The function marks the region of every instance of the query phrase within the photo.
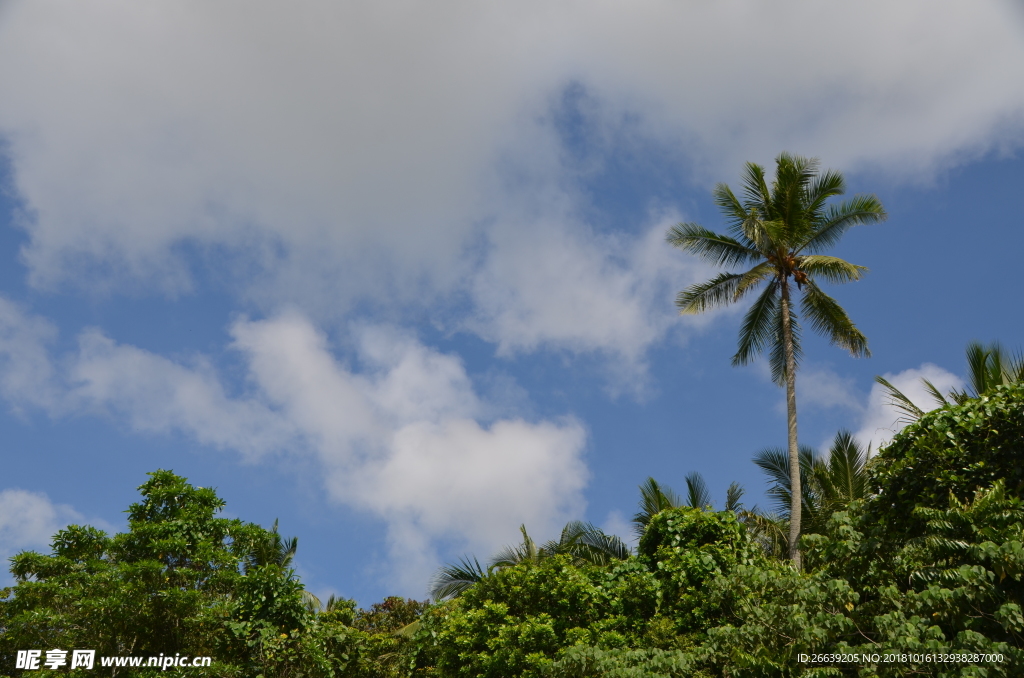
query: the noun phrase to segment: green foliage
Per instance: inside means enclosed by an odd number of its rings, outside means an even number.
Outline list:
[[[558,555],[535,564],[525,563],[496,572],[468,590],[460,597],[429,610],[424,617],[420,638],[425,641],[419,662],[435,666],[441,675],[460,676],[540,676],[562,648],[577,645],[592,645],[609,648],[637,646],[658,606],[660,586],[647,567],[635,558],[604,568],[589,565],[575,566],[570,556]]]
[[[421,666],[432,666],[441,676],[514,676],[579,675],[595,666],[619,666],[643,673],[657,666],[676,676],[693,664],[679,653],[696,645],[720,612],[719,602],[708,600],[703,591],[711,581],[733,571],[741,563],[760,562],[760,550],[748,541],[733,512],[716,513],[685,507],[666,509],[653,516],[640,546],[641,555],[603,567],[577,564],[567,555],[505,568],[488,576],[456,599],[427,611],[419,637],[423,645],[418,660]]]
[[[636,556],[610,569],[574,567],[568,560],[512,568],[471,589],[460,599],[426,612],[416,664],[438,676],[543,676],[558,677],[723,676],[745,678],[784,676],[1018,676],[1024,663],[1024,504],[1020,488],[1020,446],[1024,438],[1024,394],[1019,386],[999,386],[977,400],[931,414],[903,433],[868,466],[848,436],[838,436],[831,460],[807,464],[808,491],[818,512],[814,533],[803,538],[806,567],[802,572],[763,555],[756,526],[731,513],[665,506],[665,490],[649,482],[645,488],[645,530]],[[881,655],[888,653],[1000,655],[1003,662],[945,664],[912,660],[806,663],[799,656],[820,654]],[[627,571],[634,576],[632,588],[615,584]]]
[[[280,562],[261,562],[259,549],[274,541],[274,533],[253,524],[216,517],[224,504],[210,488],[196,488],[169,471],[157,471],[139,488],[143,498],[128,509],[129,531],[111,537],[91,527],[72,526],[54,536],[51,555],[23,551],[11,559],[17,586],[5,590],[0,605],[0,663],[12,668],[17,649],[37,648],[94,649],[98,656],[142,656],[171,655],[212,656],[216,663],[209,669],[134,669],[134,675],[254,675],[276,676],[329,675],[331,662],[322,652],[310,651],[320,630],[302,603],[302,584]],[[114,669],[97,667],[91,675],[113,675]]]
[[[831,578],[826,574],[797,573],[788,564],[763,562],[753,566],[740,566],[731,574],[714,581],[706,595],[724,611],[717,626],[708,631],[708,637],[697,654],[718,672],[726,671],[735,676],[768,676],[796,674],[809,667],[800,667],[799,654],[832,653],[855,628],[849,616],[859,598],[845,580]]]
[[[630,554],[630,549],[618,536],[610,535],[591,523],[580,521],[570,521],[563,529],[558,540],[551,540],[539,546],[528,534],[525,525],[521,525],[522,542],[517,545],[504,547],[490,561],[486,571],[474,556],[464,556],[458,563],[445,565],[434,576],[431,587],[431,595],[436,600],[457,596],[495,571],[522,563],[537,563],[558,555],[570,555],[576,565],[606,565],[611,562],[627,558]]]
[[[653,477],[648,477],[646,481],[640,485],[641,499],[639,503],[639,510],[632,520],[635,532],[639,538],[643,535],[652,518],[665,509],[681,506],[683,502],[669,487],[660,485]]]
[[[382,602],[373,604],[370,609],[357,611],[351,625],[356,628],[368,633],[393,633],[417,621],[430,604],[425,601],[418,601],[395,596],[385,598]]]
[[[577,645],[567,649],[559,658],[545,669],[544,675],[553,678],[591,678],[595,676],[605,676],[617,678],[705,678],[711,675],[695,668],[696,663],[692,657],[683,651],[652,648],[632,650],[614,649],[608,650],[590,646]]]
[[[813,448],[800,446],[799,459],[803,534],[821,533],[834,512],[847,509],[854,501],[868,497],[867,451],[860,446],[848,430],[839,430],[826,456],[819,455]],[[767,553],[779,558],[788,547],[788,522],[791,505],[791,480],[788,454],[785,449],[775,447],[762,449],[752,460],[768,476],[769,486],[767,494],[773,501],[773,514],[764,514],[756,510],[741,512],[743,521],[759,540]]]
[[[873,463],[871,490],[881,498],[870,504],[870,514],[880,530],[896,535],[914,535],[924,528],[924,519],[912,511],[918,505],[933,508],[946,507],[950,493],[962,500],[970,499],[977,490],[987,488],[1002,479],[1011,495],[1020,496],[1024,490],[1024,390],[1024,383],[994,387],[984,395],[958,406],[949,406],[929,413],[897,435],[889,445],[882,449]]]
[[[976,667],[898,666],[878,667],[879,675],[917,675],[927,669],[926,675],[963,675],[1014,676],[1024,657],[1021,629],[1021,532],[1024,522],[1020,499],[1007,497],[1001,485],[978,493],[974,501],[964,505],[953,499],[948,510],[919,508],[915,511],[925,522],[925,529],[916,536],[898,540],[904,545],[898,549],[876,542],[861,530],[872,529],[864,506],[834,515],[829,536],[811,536],[808,551],[821,567],[818,576],[842,577],[859,594],[860,602],[848,615],[858,631],[835,646],[847,652],[895,651],[917,653],[975,653],[1004,655],[1004,662]]]
[[[663,598],[676,622],[676,629],[680,634],[701,633],[712,624],[720,612],[720,603],[706,596],[706,586],[716,578],[732,573],[738,565],[759,562],[762,558],[760,549],[753,546],[734,514],[730,512],[712,512],[685,507],[680,507],[661,512],[653,518],[639,544],[638,552],[650,565],[663,587]]]

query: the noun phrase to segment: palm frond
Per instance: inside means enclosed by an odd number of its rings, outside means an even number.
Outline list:
[[[959,391],[954,388],[950,388],[948,395],[943,395],[938,386],[923,377],[921,381],[925,388],[935,401],[935,407],[942,408],[952,404],[963,405],[971,399],[971,395],[966,391]]]
[[[1010,383],[1015,383],[1024,382],[1024,352],[1019,351],[1008,356],[1006,362],[1006,366],[1007,378]]]
[[[283,538],[279,532],[279,522],[276,518],[272,528],[259,533],[249,545],[249,551],[244,560],[245,567],[249,569],[269,565],[275,565],[285,569],[290,566],[297,551],[298,539],[295,537],[288,539]]]
[[[966,348],[966,355],[968,366],[968,379],[975,394],[983,393],[993,386],[993,377],[991,367],[993,360],[993,352],[979,342],[971,341]],[[999,382],[1002,375],[1000,369]],[[996,344],[995,349],[999,350]]]
[[[418,619],[399,628],[392,632],[393,636],[409,639],[413,638],[422,626],[422,620]]]
[[[754,456],[753,461],[766,474],[769,487],[766,493],[773,501],[777,512],[788,519],[791,503],[791,480],[788,449],[772,447],[763,449]],[[813,495],[814,491],[813,485],[809,480],[814,473],[815,465],[821,463],[813,449],[807,446],[799,446],[799,460],[801,476],[802,500],[803,511],[813,513],[814,507]]]
[[[819,223],[815,225],[809,238],[797,248],[797,252],[818,252],[835,246],[849,228],[858,225],[883,222],[887,215],[878,198],[873,195],[858,195],[848,200],[829,206],[826,210]]]
[[[804,533],[821,532],[834,512],[848,507],[852,501],[865,498],[868,491],[866,470],[867,453],[857,442],[849,431],[841,430],[834,438],[827,461],[820,457],[811,447],[800,446],[799,461],[801,477],[801,510]],[[791,481],[788,451],[783,448],[766,448],[753,457],[755,464],[765,472],[769,485],[767,493],[781,519],[788,519],[791,503]]]
[[[817,215],[823,210],[827,199],[845,194],[845,181],[841,173],[833,170],[825,170],[813,179],[808,186],[806,193],[807,209],[809,213]]]
[[[712,498],[705,481],[699,472],[692,472],[685,477],[685,481],[687,488],[687,498],[686,505],[693,508],[702,509],[712,506],[713,503]]]
[[[840,258],[822,255],[810,255],[799,258],[799,268],[814,277],[820,277],[834,284],[842,284],[861,279],[864,273],[868,271],[867,267],[853,264]]]
[[[762,262],[749,270],[741,274],[741,279],[737,285],[735,296],[737,300],[741,298],[751,291],[761,282],[772,277],[776,272],[775,266],[768,262]]]
[[[745,240],[749,242],[765,256],[777,249],[778,243],[774,242],[770,232],[771,222],[774,218],[772,203],[772,193],[766,181],[764,167],[748,162],[745,166],[742,179],[744,196],[743,209],[747,217],[739,224],[733,227],[732,231]]]
[[[726,221],[727,227],[726,231],[730,234],[739,242],[744,245],[764,252],[761,241],[757,237],[758,232],[756,225],[765,212],[759,204],[751,204],[749,200],[745,204],[740,201],[727,184],[719,183],[714,188],[712,192],[714,200]]]
[[[732,266],[756,260],[761,257],[759,252],[728,236],[717,233],[694,223],[680,223],[671,228],[667,236],[668,243],[694,255],[711,264],[721,266]]]
[[[614,560],[622,560],[630,556],[630,549],[619,537],[607,534],[603,530],[589,522],[579,521],[570,521],[563,530],[559,542],[554,547],[546,546],[545,551],[550,554],[563,553],[573,556],[577,564],[589,564],[603,566]]]
[[[880,376],[876,376],[875,381],[885,389],[888,399],[887,403],[903,414],[897,422],[907,424],[912,423],[924,415],[926,412],[919,407],[907,396],[887,380]]]
[[[459,595],[471,586],[481,581],[487,574],[476,558],[471,556],[463,556],[457,564],[442,566],[434,576],[431,583],[430,594],[434,600],[438,600],[455,597]]]
[[[743,186],[744,203],[748,211],[750,207],[757,207],[763,213],[767,212],[772,203],[772,196],[766,179],[764,167],[755,163],[749,162],[745,164],[741,181]]]
[[[995,387],[1010,383],[1009,375],[1011,368],[1011,361],[1008,355],[1003,348],[998,342],[994,342],[988,346],[989,358],[987,365],[987,377],[984,390],[979,391],[975,390],[978,396]]]
[[[654,478],[650,477],[639,486],[641,498],[638,506],[639,510],[632,520],[636,533],[641,537],[653,517],[663,510],[683,505],[681,499],[669,487],[660,485]]]
[[[741,500],[744,493],[744,488],[736,482],[732,482],[727,490],[724,510],[736,513],[741,511],[743,507]]]
[[[768,495],[774,502],[780,513],[787,513],[790,507],[790,473],[788,452],[785,448],[773,447],[763,449],[755,455],[753,462],[767,475],[769,484]]]
[[[832,298],[823,292],[814,282],[810,280],[806,283],[801,308],[813,330],[828,337],[831,343],[847,350],[855,357],[865,357],[870,356],[865,335],[854,325],[843,308]]]
[[[760,238],[760,247],[773,255],[784,255],[789,250],[788,243],[791,227],[785,219],[766,219],[758,222],[752,232]]]
[[[728,231],[738,238],[745,238],[742,227],[743,223],[751,216],[732,191],[728,184],[719,183],[713,189],[712,194],[714,201],[727,222]]]
[[[320,599],[315,594],[305,589],[301,589],[301,597],[302,603],[306,610],[312,613],[318,613],[323,609],[323,605]]]
[[[739,513],[739,520],[743,524],[750,539],[761,547],[766,556],[780,560],[785,559],[788,554],[788,543],[789,521],[784,517],[777,514],[766,514],[755,508],[748,511],[744,510]]]
[[[968,344],[966,351],[968,366],[968,381],[973,392],[972,397],[978,397],[997,386],[1024,381],[1024,357],[1020,354],[1010,354],[996,341],[986,346],[977,341],[973,341]]]
[[[707,281],[692,285],[681,292],[677,296],[676,305],[681,315],[698,314],[715,307],[722,306],[735,301],[737,290],[742,280],[742,274],[722,273]]]
[[[807,195],[808,187],[816,177],[818,165],[817,159],[782,153],[776,158],[776,178],[772,185],[773,218],[777,220],[781,227],[777,242],[787,243],[787,250],[791,249],[791,245],[805,241],[810,235],[813,225],[807,207]]]
[[[522,542],[515,546],[507,546],[500,550],[491,560],[489,564],[489,569],[508,567],[524,562],[533,563],[538,563],[542,559],[541,549],[529,535],[524,525],[521,525]]]
[[[828,463],[822,466],[817,481],[821,498],[825,506],[825,515],[846,507],[852,501],[865,498],[867,493],[867,477],[865,471],[867,452],[854,438],[850,431],[844,429],[837,432],[829,451]]]
[[[738,350],[732,359],[732,365],[739,365],[748,363],[761,353],[766,346],[776,341],[776,328],[773,323],[779,303],[778,296],[779,285],[778,281],[772,281],[765,288],[745,315],[740,329]]]
[[[352,601],[339,597],[334,594],[331,594],[328,599],[326,604],[323,608],[323,612],[332,612],[348,608]]]

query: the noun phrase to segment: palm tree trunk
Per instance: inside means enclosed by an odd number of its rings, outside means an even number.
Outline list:
[[[786,389],[788,424],[788,445],[791,499],[789,537],[789,555],[794,569],[801,570],[801,556],[798,543],[801,530],[802,493],[797,428],[797,417],[795,383],[796,364],[790,314],[790,300],[788,279],[783,278],[781,286],[781,307],[786,368]]]

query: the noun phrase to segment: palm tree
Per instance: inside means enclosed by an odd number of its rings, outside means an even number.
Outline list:
[[[660,485],[653,477],[649,477],[640,487],[641,499],[639,503],[639,510],[632,520],[637,537],[642,537],[654,516],[664,510],[677,507],[682,505],[682,501],[669,487]]]
[[[827,204],[829,199],[845,193],[845,181],[840,173],[830,170],[818,172],[818,161],[784,153],[776,159],[776,176],[769,187],[763,166],[747,162],[743,179],[743,201],[725,184],[716,185],[713,198],[728,222],[728,234],[720,234],[693,223],[678,223],[668,234],[668,242],[717,266],[754,265],[742,273],[723,272],[708,281],[688,287],[675,300],[681,314],[696,314],[741,300],[764,283],[764,288],[747,312],[740,331],[738,351],[732,358],[733,365],[747,364],[769,346],[771,372],[775,382],[786,387],[788,423],[788,458],[795,491],[790,512],[789,556],[796,568],[800,567],[799,537],[801,528],[800,488],[795,376],[801,354],[799,317],[793,297],[800,297],[800,310],[812,329],[855,356],[868,356],[867,340],[840,305],[820,288],[817,282],[844,283],[860,279],[867,269],[838,258],[817,253],[836,244],[850,226],[883,221],[887,216],[877,197],[861,195],[839,203]]]
[[[284,568],[289,567],[296,553],[298,540],[296,536],[288,540],[281,536],[277,519],[275,519],[272,529],[268,531],[264,530],[250,546],[249,552],[245,558],[245,567],[249,569],[272,564]]]
[[[485,570],[474,556],[463,556],[458,563],[445,565],[436,572],[431,583],[430,594],[433,599],[438,600],[456,597],[471,586],[483,580],[494,568],[490,567]]]
[[[927,379],[922,378],[922,383],[938,407],[954,404],[960,405],[979,397],[997,386],[1020,382],[1024,381],[1024,355],[1019,353],[1015,355],[1008,354],[997,341],[987,346],[975,341],[967,344],[966,355],[968,367],[968,389],[960,390],[952,389],[946,394],[942,394],[936,386]],[[903,414],[898,423],[911,424],[925,414],[925,410],[921,408],[892,384],[881,376],[876,376],[875,381],[884,387],[889,398],[889,403]]]
[[[557,555],[569,555],[576,566],[589,565],[605,566],[616,560],[623,560],[630,555],[630,548],[618,537],[610,535],[591,523],[580,521],[570,521],[563,529],[558,540],[551,540],[539,546],[529,535],[524,525],[520,527],[523,542],[514,546],[506,546],[493,557],[486,569],[473,556],[463,556],[457,564],[444,566],[435,574],[431,588],[431,596],[435,599],[455,597],[496,570],[521,564],[537,564]]]
[[[692,472],[685,477],[687,492],[685,501],[667,486],[659,484],[654,478],[650,477],[639,486],[641,497],[637,512],[632,520],[637,538],[642,537],[647,527],[654,516],[666,509],[686,506],[692,508],[707,509],[713,505],[712,497],[705,481],[699,472]],[[742,520],[746,513],[741,502],[744,490],[738,483],[732,482],[727,490],[724,510],[736,513]]]
[[[727,489],[725,506],[723,510],[733,512],[738,514],[743,512],[743,505],[741,501],[744,491],[743,487],[736,482],[732,482]]]
[[[811,447],[800,446],[800,504],[806,532],[817,533],[823,529],[833,513],[846,508],[855,500],[866,498],[868,492],[866,466],[869,451],[860,446],[848,430],[840,430],[834,438],[827,460],[820,457]],[[792,503],[792,480],[787,450],[778,447],[761,450],[753,460],[768,476],[770,487],[766,494],[775,501],[774,512],[761,517],[778,525],[789,522]],[[770,527],[769,532],[777,531],[777,527]],[[769,527],[767,522],[761,527]]]
[[[264,530],[259,535],[250,545],[249,551],[244,558],[243,563],[246,573],[262,566],[274,565],[282,569],[289,569],[297,551],[298,540],[296,536],[289,539],[283,538],[279,532],[279,522],[276,518],[272,528],[268,531]],[[301,594],[304,605],[312,612],[318,611],[322,606],[320,599],[310,591],[303,589]]]
[[[687,488],[687,496],[686,505],[692,508],[703,509],[713,505],[713,501],[709,490],[705,481],[699,472],[692,472],[684,478]]]

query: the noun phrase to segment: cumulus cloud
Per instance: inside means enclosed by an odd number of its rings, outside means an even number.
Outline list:
[[[45,494],[14,488],[10,488],[0,491],[0,561],[6,565],[8,558],[23,550],[40,550],[46,552],[52,537],[56,532],[71,523],[83,523],[83,516],[68,505],[53,503]],[[6,585],[13,582],[5,566],[0,573],[0,584]]]
[[[26,313],[17,305],[0,296],[0,374],[4,375],[0,383],[0,393],[14,405],[15,412],[22,412],[25,405],[52,408],[57,407],[59,398],[54,383],[55,371],[50,358],[48,346],[57,336],[56,328],[46,320]]]
[[[135,431],[157,433],[185,430],[202,443],[215,447],[236,449],[248,456],[283,449],[296,435],[293,425],[270,409],[259,397],[233,398],[226,393],[211,365],[200,357],[191,364],[183,365],[132,346],[118,344],[98,330],[90,329],[79,336],[79,349],[67,373],[68,389],[65,395],[65,408],[71,411],[109,414]]]
[[[575,352],[602,351],[618,355],[632,368],[642,362],[644,349],[666,332],[675,319],[672,300],[677,289],[708,276],[710,270],[687,260],[665,245],[665,232],[679,217],[660,219],[638,239],[598,234],[580,223],[568,229],[571,219],[534,223],[527,227],[495,229],[485,265],[477,272],[472,282],[472,294],[479,311],[464,325],[497,345],[499,354],[507,355],[534,350],[545,345]]]
[[[1020,140],[1024,104],[1024,46],[1020,9],[1008,0],[839,3],[767,2],[678,3],[665,0],[593,3],[579,0],[500,2],[386,0],[366,3],[172,0],[60,2],[53,0],[11,0],[0,9],[0,132],[7,142],[29,242],[23,253],[35,285],[79,284],[94,289],[131,282],[174,293],[188,292],[197,260],[223,270],[240,295],[267,309],[294,302],[321,319],[367,299],[385,310],[469,297],[464,322],[507,353],[549,346],[635,357],[664,330],[642,298],[669,268],[646,274],[646,233],[596,237],[563,207],[588,198],[574,189],[577,168],[568,166],[550,104],[572,82],[600,103],[582,112],[591,127],[620,144],[656,144],[704,177],[733,177],[742,160],[768,161],[781,149],[816,155],[841,168],[874,167],[915,175]],[[626,124],[631,134],[608,134]],[[480,241],[491,248],[477,257]]]
[[[358,355],[365,370],[358,373],[341,365],[328,351],[325,338],[304,318],[294,314],[271,320],[239,323],[234,328],[235,346],[247,354],[252,379],[277,410],[296,426],[324,467],[326,487],[334,499],[371,511],[388,521],[393,563],[400,564],[397,574],[406,590],[422,595],[423,574],[436,564],[435,541],[452,540],[473,551],[486,553],[508,540],[517,525],[524,522],[548,532],[583,509],[582,493],[588,474],[581,455],[587,437],[584,428],[574,420],[532,422],[521,419],[497,419],[476,393],[459,359],[433,351],[395,329],[372,327],[358,330]]]
[[[874,384],[869,394],[861,425],[855,436],[864,445],[871,445],[872,450],[876,451],[891,440],[898,431],[903,428],[902,415],[896,408],[889,404],[890,400],[881,384]],[[959,377],[934,364],[926,363],[917,368],[905,370],[895,374],[888,373],[882,376],[908,397],[920,408],[925,411],[935,409],[938,405],[926,389],[921,380],[926,379],[936,386],[940,392],[945,393],[952,389],[963,389],[964,383]]]
[[[829,368],[818,366],[812,366],[800,371],[797,382],[798,402],[805,406],[827,409],[837,408],[844,409],[857,413],[863,412],[862,395],[856,388],[854,379],[842,376]],[[782,408],[786,407],[783,402]]]
[[[207,445],[237,451],[256,461],[271,454],[296,455],[313,461],[321,473],[326,493],[335,501],[370,513],[386,523],[393,577],[407,595],[423,596],[428,577],[438,562],[438,543],[486,554],[513,537],[520,522],[543,534],[583,512],[582,491],[589,477],[582,455],[586,442],[586,429],[572,418],[537,422],[505,415],[480,398],[460,359],[427,348],[413,337],[390,327],[368,326],[355,329],[354,367],[334,356],[324,335],[304,316],[294,312],[263,321],[240,320],[232,327],[233,347],[245,357],[248,381],[242,390],[232,390],[203,358],[177,363],[132,346],[120,344],[94,329],[81,333],[78,351],[56,361],[42,348],[38,373],[48,377],[40,382],[23,379],[14,350],[33,355],[29,341],[13,342],[13,350],[0,343],[0,390],[18,406],[41,406],[53,414],[89,413],[110,415],[136,431],[156,433],[182,432]],[[21,336],[44,324],[24,313],[0,314],[0,336]]]

